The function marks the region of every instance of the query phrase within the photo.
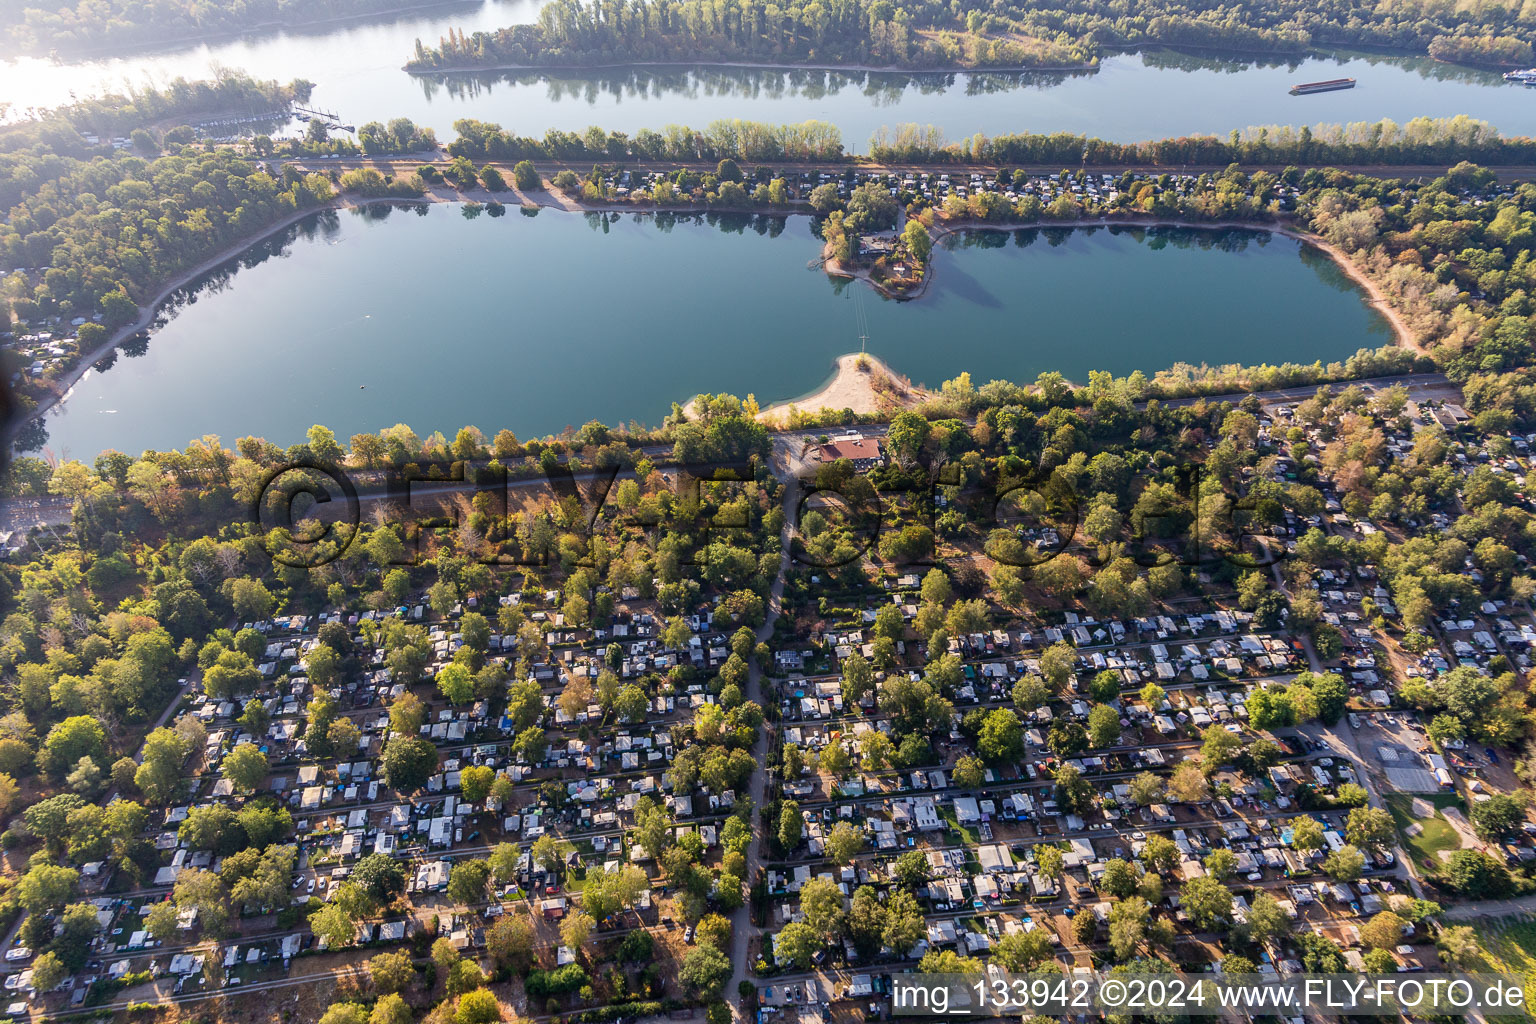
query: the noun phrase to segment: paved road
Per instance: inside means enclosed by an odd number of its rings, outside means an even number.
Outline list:
[[[736,994],[741,982],[750,979],[750,948],[760,929],[752,924],[750,889],[757,881],[763,857],[763,828],[754,820],[746,858],[746,878],[749,889],[749,900],[733,914],[732,972],[725,995],[737,1019],[744,1019]],[[799,480],[787,473],[783,500],[784,522],[781,532],[781,559],[778,573],[770,590],[765,621],[756,633],[760,642],[771,639],[775,624],[781,612],[783,591],[790,564],[795,515],[799,500]],[[754,816],[758,815],[763,807],[767,788],[767,772],[762,766],[766,765],[771,731],[765,724],[753,749],[753,755],[760,767],[752,776],[750,791]],[[765,707],[762,690],[762,671],[753,658],[749,666],[747,697]]]

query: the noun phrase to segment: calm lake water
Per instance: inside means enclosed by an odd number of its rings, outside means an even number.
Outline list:
[[[1259,232],[1114,229],[989,232],[969,235],[937,257],[935,284],[920,302],[886,302],[864,284],[835,283],[806,264],[819,250],[808,218],[689,218],[544,212],[467,218],[464,206],[440,205],[321,214],[258,248],[179,297],[167,321],[141,349],[88,376],[47,423],[49,450],[88,459],[107,446],[131,453],[177,447],[206,432],[292,443],[313,423],[325,423],[344,437],[405,421],[418,431],[508,427],[525,437],[588,421],[658,423],[675,401],[702,391],[755,392],[762,404],[808,393],[828,378],[835,355],[857,349],[862,328],[873,352],[916,381],[934,385],[967,369],[977,379],[1029,380],[1049,368],[1083,381],[1090,369],[1153,371],[1176,362],[1337,359],[1390,340],[1386,324],[1327,257],[1286,238]]]
[[[1496,74],[1412,59],[1341,56],[1265,65],[1156,53],[1110,57],[1096,74],[878,74],[714,68],[659,68],[579,73],[497,73],[415,78],[400,70],[418,37],[434,43],[452,26],[470,31],[535,19],[542,0],[484,0],[380,21],[250,37],[112,59],[56,63],[34,59],[0,63],[0,98],[16,111],[63,104],[76,97],[183,76],[196,79],[223,65],[284,82],[300,76],[318,84],[312,101],[354,123],[406,115],[450,138],[452,121],[465,117],[496,121],[523,134],[542,135],[547,128],[578,130],[593,124],[628,132],[680,122],[699,127],[716,118],[737,117],[777,123],[821,119],[840,126],[847,147],[863,152],[874,130],[907,122],[938,125],[952,138],[983,133],[1068,130],[1123,141],[1238,129],[1254,125],[1340,122],[1465,114],[1490,121],[1507,134],[1536,134],[1536,91],[1505,83]],[[1296,82],[1356,76],[1356,90],[1293,98],[1286,90]]]

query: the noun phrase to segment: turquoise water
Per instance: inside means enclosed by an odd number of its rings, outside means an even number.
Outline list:
[[[531,436],[590,421],[659,423],[673,402],[703,391],[754,392],[763,404],[811,392],[828,377],[835,355],[857,349],[863,331],[870,350],[916,382],[934,385],[965,370],[976,378],[1029,380],[1050,368],[1082,381],[1090,369],[1153,371],[1173,363],[1334,359],[1390,341],[1386,325],[1331,261],[1289,239],[1260,232],[1105,229],[977,233],[939,253],[929,294],[915,303],[885,301],[865,285],[834,282],[806,265],[820,251],[808,218],[707,217],[508,212],[467,218],[465,206],[438,205],[317,215],[181,295],[147,344],[84,379],[46,424],[50,451],[88,459],[107,446],[129,452],[176,447],[206,433],[293,443],[315,422],[347,435],[404,422],[423,433],[471,424]]]

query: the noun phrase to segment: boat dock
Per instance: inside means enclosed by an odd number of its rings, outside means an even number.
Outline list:
[[[294,115],[298,120],[306,122],[319,121],[330,129],[352,132],[356,130],[354,125],[343,122],[337,113],[312,109],[299,106],[294,106]]]

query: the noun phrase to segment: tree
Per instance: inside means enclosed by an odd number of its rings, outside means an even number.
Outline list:
[[[455,1024],[489,1024],[503,1019],[500,1006],[494,995],[487,989],[476,989],[460,996],[455,1014]]]
[[[350,1002],[338,1002],[331,1004],[320,1018],[320,1024],[369,1024],[368,1010],[362,1004]]]
[[[560,934],[562,943],[572,949],[578,949],[584,945],[595,925],[594,918],[580,910],[569,915],[560,924]]]
[[[824,949],[826,944],[822,935],[808,923],[792,922],[783,927],[773,940],[774,959],[783,964],[790,964],[800,970],[808,970],[817,951]]]
[[[1500,898],[1509,894],[1513,886],[1508,870],[1501,864],[1488,855],[1477,850],[1459,850],[1448,859],[1446,865],[1446,878],[1456,892],[1470,899]]]
[[[1355,881],[1364,873],[1365,857],[1356,846],[1346,844],[1329,855],[1322,863],[1322,870],[1336,881]]]
[[[1467,971],[1481,964],[1481,947],[1475,928],[1462,925],[1443,928],[1438,935],[1436,942],[1438,952],[1443,962],[1455,970]]]
[[[421,700],[413,694],[407,691],[390,704],[388,711],[390,732],[407,737],[417,737],[425,721],[426,709]]]
[[[848,865],[865,846],[865,838],[862,830],[847,822],[838,822],[827,836],[826,847],[828,857],[837,865]]]
[[[1173,800],[1186,803],[1203,803],[1210,799],[1210,788],[1204,774],[1198,765],[1189,761],[1182,761],[1168,779],[1168,794]]]
[[[838,885],[829,879],[810,879],[802,887],[799,899],[799,906],[806,923],[825,938],[830,939],[839,936],[843,931],[845,920],[842,892]]]
[[[887,442],[891,451],[899,461],[908,466],[916,460],[931,434],[931,426],[925,418],[914,412],[903,410],[893,418],[887,431]]]
[[[491,788],[496,776],[494,769],[483,766],[471,766],[461,769],[460,778],[461,791],[464,799],[471,804],[482,804],[490,793]]]
[[[1242,741],[1238,736],[1220,725],[1210,725],[1202,735],[1201,759],[1206,769],[1212,771],[1233,759],[1242,750]]]
[[[695,946],[684,955],[677,976],[685,986],[706,998],[717,997],[723,984],[730,977],[732,968],[729,958],[715,947],[705,944]]]
[[[1056,798],[1060,806],[1072,813],[1080,813],[1088,809],[1092,802],[1093,792],[1091,784],[1081,776],[1081,771],[1071,764],[1063,764],[1056,772],[1054,776]]]
[[[13,889],[18,903],[30,913],[41,916],[63,907],[73,895],[79,879],[79,872],[72,868],[40,862],[32,864]]]
[[[474,675],[466,665],[454,662],[443,667],[437,674],[436,681],[439,690],[451,705],[464,705],[475,697]]]
[[[1003,936],[994,949],[993,956],[1006,970],[1017,972],[1028,971],[1053,958],[1053,948],[1045,929],[1038,927],[1028,931],[1019,931]]]
[[[1100,704],[1093,707],[1088,717],[1088,734],[1090,744],[1097,749],[1111,746],[1118,741],[1121,735],[1121,726],[1118,712],[1112,707],[1106,704]]]
[[[1470,819],[1479,838],[1491,842],[1502,840],[1518,833],[1526,819],[1524,808],[1507,794],[1495,794],[1486,799],[1473,804],[1470,814]]]
[[[864,885],[855,890],[847,920],[847,932],[860,956],[872,956],[880,951],[889,916],[874,887]]]
[[[242,743],[229,753],[225,758],[221,769],[223,777],[237,789],[243,792],[253,792],[260,788],[266,777],[268,768],[266,756],[252,743]]]
[[[368,1019],[369,1024],[411,1024],[413,1016],[410,1008],[397,992],[391,992],[376,1001]]]
[[[175,903],[182,909],[196,908],[202,927],[206,933],[217,934],[221,932],[230,915],[230,908],[227,890],[219,877],[210,871],[194,868],[184,868],[178,876],[173,891]]]
[[[408,988],[415,978],[416,972],[410,957],[402,952],[387,952],[371,958],[366,964],[375,990],[382,995],[397,993]]]
[[[453,866],[446,891],[449,898],[457,904],[470,905],[481,903],[485,900],[490,874],[490,868],[487,861],[480,859],[472,859],[458,862]]]
[[[1384,809],[1362,806],[1351,809],[1347,818],[1345,835],[1348,842],[1360,848],[1378,851],[1395,845],[1395,827],[1390,814]]]
[[[1290,820],[1290,827],[1292,831],[1292,845],[1297,849],[1304,852],[1314,851],[1322,849],[1325,843],[1323,826],[1315,819],[1307,816],[1299,816]]]
[[[1199,877],[1186,882],[1181,895],[1181,903],[1193,922],[1202,929],[1211,930],[1218,922],[1230,918],[1232,906],[1232,896],[1230,891],[1211,877]]]
[[[1149,836],[1143,846],[1140,857],[1149,869],[1166,872],[1171,870],[1179,861],[1179,848],[1165,836],[1155,834]]]
[[[47,993],[58,987],[69,974],[68,968],[56,953],[49,951],[38,956],[33,962],[31,983],[38,993]]]
[[[351,878],[375,905],[386,908],[405,892],[406,880],[403,866],[388,854],[374,853],[363,857],[353,869]]]
[[[438,764],[437,748],[429,741],[419,737],[407,737],[395,735],[386,743],[381,760],[381,773],[384,780],[391,788],[402,794],[414,792],[426,785],[428,780],[436,771]]]
[[[791,851],[798,846],[804,833],[804,817],[797,802],[790,800],[783,803],[781,809],[778,834],[780,845],[786,852]]]
[[[1407,922],[1393,911],[1382,911],[1376,915],[1360,929],[1360,937],[1363,944],[1371,948],[1389,950],[1401,943]]]
[[[498,169],[488,164],[481,168],[479,175],[480,180],[488,192],[495,192],[504,191],[506,187],[506,182],[504,177]]]
[[[1208,873],[1218,881],[1226,881],[1237,871],[1238,861],[1236,855],[1227,849],[1217,848],[1205,857],[1204,865]]]
[[[1261,892],[1254,899],[1249,909],[1249,934],[1257,944],[1263,945],[1288,934],[1290,929],[1290,919],[1276,898],[1271,893]]]
[[[1145,900],[1137,896],[1111,904],[1109,917],[1111,949],[1116,959],[1123,961],[1129,958],[1144,940],[1146,925],[1150,917],[1150,908]]]
[[[994,764],[1017,763],[1022,756],[1024,748],[1022,724],[1015,712],[1007,708],[997,708],[988,713],[982,724],[977,741],[977,749],[982,758]]]
[[[912,892],[904,888],[898,888],[889,892],[886,903],[887,916],[883,939],[884,945],[903,957],[926,936],[926,924],[921,910]]]
[[[985,780],[985,767],[981,759],[967,755],[961,757],[957,762],[952,774],[952,782],[956,787],[966,790],[972,790],[981,786]]]
[[[531,161],[523,160],[516,163],[513,168],[513,174],[514,182],[518,190],[526,192],[540,189],[542,185],[539,174]]]
[[[1100,879],[1100,888],[1107,894],[1116,898],[1125,898],[1135,892],[1137,884],[1137,874],[1133,865],[1122,859],[1116,858],[1108,862]]]
[[[487,951],[497,965],[519,971],[525,970],[533,961],[535,934],[531,919],[526,915],[502,915],[487,932]]]
[[[1164,783],[1157,775],[1149,771],[1143,771],[1133,778],[1130,783],[1130,792],[1132,801],[1141,806],[1146,806],[1163,802],[1166,798]]]
[[[50,730],[38,755],[39,767],[56,778],[61,778],[76,766],[82,757],[88,757],[105,767],[106,761],[106,736],[101,724],[91,716],[72,716],[61,721]]]

